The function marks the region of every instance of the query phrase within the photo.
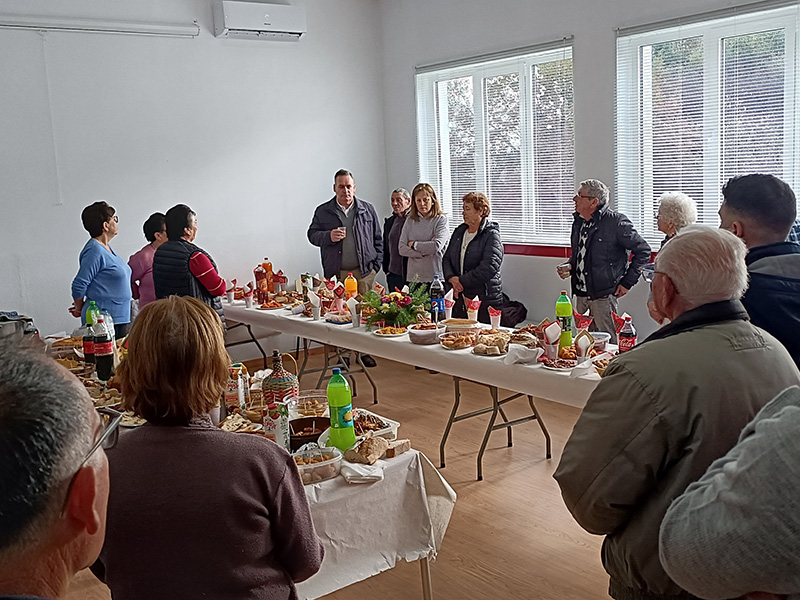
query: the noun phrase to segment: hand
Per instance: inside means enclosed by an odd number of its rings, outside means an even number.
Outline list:
[[[331,242],[335,243],[340,241],[346,237],[345,231],[338,229],[333,229],[330,233]]]
[[[557,271],[560,278],[565,279],[569,277],[571,273],[571,265],[568,263],[564,263],[557,266]]]
[[[654,301],[651,300],[647,302],[647,306],[649,314],[653,320],[657,322],[659,325],[663,325],[664,316],[660,314],[656,308]]]
[[[413,249],[414,245],[415,242],[413,241],[409,241],[408,243],[408,247]]]
[[[453,276],[448,280],[451,284],[453,288],[453,293],[454,299],[457,299],[460,293],[464,290],[463,286],[460,282],[459,276]]]
[[[81,317],[81,309],[79,309],[73,304],[68,310],[70,314],[74,317],[79,318]]]
[[[629,290],[620,284],[617,288],[614,294],[617,298],[620,298],[627,294]]]

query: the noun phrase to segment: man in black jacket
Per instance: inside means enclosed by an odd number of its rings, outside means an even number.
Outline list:
[[[391,205],[394,213],[384,220],[383,235],[383,269],[386,275],[388,291],[392,291],[396,288],[401,289],[406,283],[408,258],[400,255],[398,249],[400,235],[411,205],[411,195],[409,191],[403,188],[396,188],[391,195]]]
[[[743,240],[748,249],[746,260],[750,279],[749,287],[742,299],[753,323],[775,336],[789,351],[796,364],[800,364],[800,244],[784,241],[796,217],[796,198],[790,186],[772,175],[753,174],[730,179],[721,190],[724,200],[719,210],[721,228],[729,230]]]
[[[575,310],[582,314],[588,309],[594,319],[591,329],[610,333],[612,343],[617,343],[617,338],[612,313],[617,311],[617,300],[626,294],[639,278],[642,267],[649,261],[651,250],[646,241],[637,233],[629,219],[623,214],[613,211],[608,207],[609,189],[602,181],[590,179],[581,182],[578,192],[574,197],[575,210],[571,236],[571,256],[567,265],[559,266],[558,273],[563,279],[571,275],[572,292],[576,297]]]

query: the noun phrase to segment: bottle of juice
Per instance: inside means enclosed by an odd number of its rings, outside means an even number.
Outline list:
[[[345,290],[346,300],[356,296],[358,293],[358,284],[356,279],[352,273],[348,273],[348,275],[344,282]]]
[[[269,259],[265,257],[263,262],[262,267],[266,273],[267,287],[268,292],[274,293],[274,277],[273,266]]]
[[[571,302],[566,291],[562,290],[561,294],[556,303],[555,308],[556,316],[562,330],[559,342],[559,348],[567,347],[572,345],[572,325],[573,311]]]
[[[333,375],[329,381],[327,388],[327,397],[329,406],[331,426],[330,431],[330,444],[334,446],[343,452],[353,445],[357,440],[354,432],[352,400],[351,391],[347,380],[342,376],[340,368],[333,368]]]

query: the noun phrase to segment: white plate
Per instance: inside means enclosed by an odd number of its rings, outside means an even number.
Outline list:
[[[508,353],[494,354],[484,354],[475,352],[474,345],[473,348],[472,353],[476,356],[484,357],[489,358],[501,358],[505,357]]]
[[[558,368],[550,366],[545,364],[541,364],[542,368],[553,371],[560,372],[571,372],[575,367],[562,368]]]
[[[401,333],[388,334],[380,333],[376,330],[373,334],[379,337],[400,337],[408,334],[407,330]]]
[[[266,308],[262,308],[260,305],[255,307],[259,310],[270,311],[283,309],[286,307],[283,305],[276,307]]]

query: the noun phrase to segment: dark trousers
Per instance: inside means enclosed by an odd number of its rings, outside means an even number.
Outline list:
[[[387,273],[386,277],[387,283],[387,291],[390,292],[395,291],[395,287],[396,288],[401,290],[406,283],[403,277],[399,275],[392,273]]]

